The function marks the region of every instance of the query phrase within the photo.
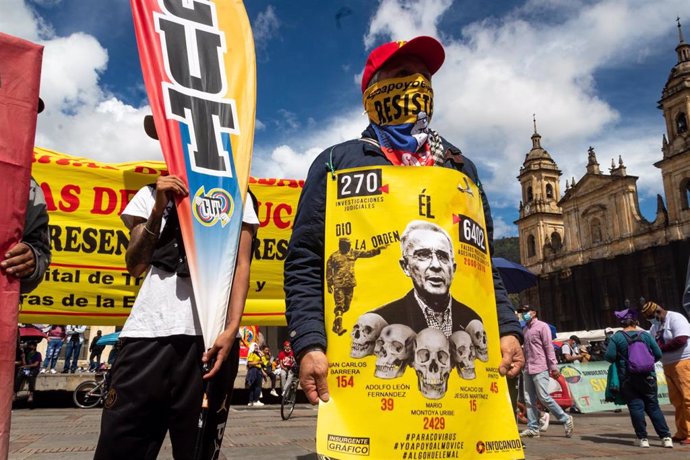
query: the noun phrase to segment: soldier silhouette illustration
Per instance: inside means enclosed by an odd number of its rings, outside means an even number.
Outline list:
[[[346,330],[342,326],[342,317],[344,313],[348,311],[351,303],[356,282],[354,268],[354,264],[357,259],[377,256],[385,246],[380,246],[374,249],[365,251],[352,249],[350,239],[346,237],[339,238],[339,250],[330,255],[327,261],[327,270],[326,277],[328,292],[334,295],[335,309],[334,307],[335,318],[333,324],[333,332],[339,335],[345,334]]]

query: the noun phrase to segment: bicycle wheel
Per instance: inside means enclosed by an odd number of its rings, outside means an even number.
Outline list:
[[[102,390],[102,384],[95,381],[85,381],[78,385],[73,394],[73,400],[76,406],[80,408],[91,408],[97,406],[103,397]]]
[[[284,420],[288,420],[291,416],[294,410],[296,400],[297,386],[296,384],[291,384],[284,392],[281,401],[281,418]]]

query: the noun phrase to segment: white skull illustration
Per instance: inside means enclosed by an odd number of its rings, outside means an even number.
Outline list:
[[[470,336],[475,349],[475,353],[478,359],[484,362],[488,362],[488,351],[487,336],[483,324],[480,320],[473,320],[466,326],[465,330]]]
[[[354,358],[361,358],[373,354],[377,338],[384,327],[388,324],[380,315],[371,312],[362,314],[354,326],[351,334],[352,340],[350,356]]]
[[[398,324],[392,324],[383,328],[377,340],[374,352],[376,356],[375,376],[379,378],[390,379],[399,377],[403,375],[408,365],[411,361],[413,340],[415,336],[415,331],[406,325]]]
[[[450,344],[443,332],[433,328],[426,328],[418,333],[414,341],[414,367],[417,373],[419,389],[424,396],[429,399],[439,399],[443,397],[447,389],[447,384],[451,368]]]
[[[475,357],[474,352],[474,347],[470,335],[464,331],[456,331],[450,336],[451,354],[458,373],[463,379],[470,380],[476,378],[474,362]]]

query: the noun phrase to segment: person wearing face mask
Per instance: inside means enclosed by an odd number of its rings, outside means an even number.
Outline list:
[[[572,416],[566,414],[550,395],[548,390],[549,378],[557,379],[560,374],[552,342],[552,336],[549,326],[544,322],[538,319],[537,307],[531,306],[521,308],[522,318],[526,324],[524,331],[524,348],[526,359],[526,365],[523,373],[524,383],[524,395],[528,421],[526,429],[519,434],[528,438],[540,438],[540,414],[537,405],[537,399],[549,411],[550,416],[564,424],[565,437],[571,437],[574,429],[574,424]]]
[[[662,448],[673,448],[673,440],[662,411],[659,406],[658,397],[658,387],[654,363],[661,358],[661,351],[650,334],[639,328],[637,311],[630,309],[626,309],[613,312],[623,329],[611,336],[605,356],[606,361],[616,364],[620,386],[620,395],[628,407],[632,424],[637,438],[635,442],[637,446],[644,448],[650,448],[645,418],[645,414],[649,417],[655,430],[661,441]],[[645,363],[650,367],[644,368]],[[643,359],[646,354],[647,360]]]
[[[300,381],[307,397],[312,404],[328,400],[326,342],[324,306],[324,241],[326,210],[326,182],[336,171],[350,168],[381,165],[418,166],[420,181],[424,176],[424,166],[451,168],[464,173],[480,190],[490,251],[493,252],[493,225],[490,209],[474,164],[436,131],[430,127],[434,118],[434,95],[431,78],[440,68],[445,58],[443,46],[433,37],[420,36],[411,40],[386,43],[372,50],[365,64],[361,83],[362,101],[370,123],[360,137],[328,148],[314,160],[304,184],[284,265],[284,286],[286,298],[286,313],[290,339],[300,367]],[[503,358],[499,368],[500,374],[515,377],[524,365],[521,346],[522,333],[498,271],[494,268],[493,275],[501,349]]]
[[[690,322],[680,313],[666,310],[655,302],[649,301],[644,304],[641,311],[642,316],[652,324],[650,334],[654,337],[662,352],[661,360],[668,385],[669,398],[675,409],[675,415],[676,433],[672,440],[682,445],[690,445],[690,344],[688,340],[690,333]]]

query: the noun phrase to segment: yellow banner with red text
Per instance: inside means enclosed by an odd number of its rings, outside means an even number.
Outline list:
[[[143,279],[131,276],[125,268],[125,254],[129,240],[129,232],[120,218],[129,201],[141,187],[154,183],[160,174],[168,174],[164,162],[136,162],[109,164],[35,147],[32,174],[45,194],[50,221],[50,234],[52,249],[52,261],[39,288],[20,297],[20,321],[31,323],[111,325],[123,325],[133,305],[139,287]],[[250,287],[242,324],[272,326],[285,325],[282,272],[293,220],[303,181],[280,179],[250,179],[249,186],[258,199],[258,215],[260,223],[251,270]]]

